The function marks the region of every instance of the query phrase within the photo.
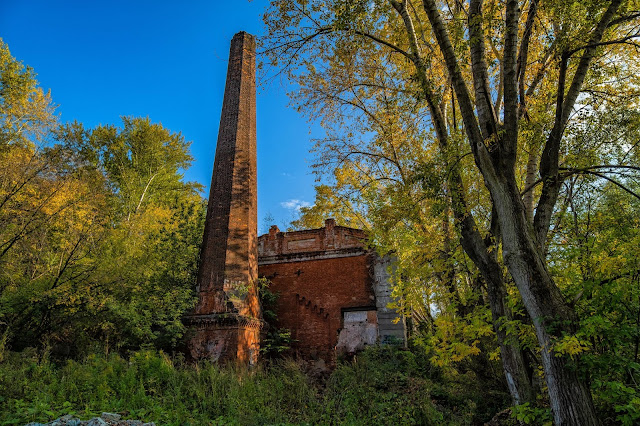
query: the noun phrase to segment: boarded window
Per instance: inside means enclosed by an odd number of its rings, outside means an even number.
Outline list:
[[[343,327],[340,331],[336,348],[338,354],[353,353],[363,349],[367,345],[372,345],[376,343],[378,335],[377,314],[376,310],[356,310],[352,311],[343,311]]]

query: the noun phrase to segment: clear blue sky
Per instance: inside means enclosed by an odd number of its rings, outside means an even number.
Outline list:
[[[264,0],[196,0],[175,1],[163,0],[0,0],[0,35],[8,45],[14,57],[35,69],[41,86],[51,94],[62,122],[77,120],[89,128],[101,124],[119,124],[121,115],[145,116],[192,141],[191,152],[196,159],[185,175],[185,179],[202,183],[208,195],[223,97],[230,40],[237,31],[245,31],[258,36],[264,33],[262,14],[268,2]],[[314,178],[310,173],[310,139],[320,134],[317,128],[310,135],[310,127],[303,117],[287,106],[286,87],[279,81],[266,87],[259,82],[257,104],[259,233],[266,232],[264,218],[270,213],[282,229],[295,215],[296,207],[303,203],[312,203]]]

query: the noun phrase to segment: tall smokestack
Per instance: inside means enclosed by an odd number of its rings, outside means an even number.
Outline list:
[[[189,342],[189,350],[192,358],[225,361],[236,360],[250,364],[256,361],[259,348],[260,312],[256,285],[257,277],[257,203],[255,37],[247,33],[241,32],[235,35],[231,42],[230,55],[211,185],[197,282],[198,302],[193,314],[186,318],[192,329],[192,336]]]

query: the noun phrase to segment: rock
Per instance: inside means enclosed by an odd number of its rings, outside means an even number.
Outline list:
[[[101,416],[101,419],[105,420],[107,422],[117,422],[121,419],[121,415],[119,414],[113,413],[103,412]]]
[[[74,416],[70,414],[67,414],[57,419],[50,423],[48,424],[51,426],[79,426],[83,424],[83,423],[80,419],[74,418]]]
[[[145,423],[140,420],[122,420],[120,414],[114,413],[103,412],[101,417],[96,417],[86,421],[75,418],[71,415],[66,415],[45,424],[36,422],[32,422],[25,425],[26,426],[110,426],[156,426],[154,422],[149,422]]]

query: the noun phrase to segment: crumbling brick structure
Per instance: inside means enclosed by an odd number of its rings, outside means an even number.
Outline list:
[[[259,273],[272,281],[272,290],[280,295],[277,311],[279,326],[291,330],[295,341],[293,351],[302,358],[330,365],[335,362],[336,354],[353,352],[368,344],[395,340],[405,342],[403,322],[386,306],[390,301],[390,261],[367,248],[363,231],[336,225],[332,219],[327,220],[324,228],[284,233],[273,227],[267,235],[257,237],[255,38],[241,31],[232,38],[226,84],[205,226],[197,284],[198,305],[184,320],[189,327],[188,350],[192,358],[225,362],[229,360],[251,365],[257,361],[263,324],[256,286]]]
[[[365,231],[336,225],[334,219],[328,219],[323,228],[282,233],[274,225],[269,233],[258,237],[259,265],[259,274],[271,280],[271,290],[278,294],[277,308],[278,326],[291,330],[294,341],[292,351],[303,359],[315,361],[330,366],[341,353],[352,353],[368,345],[380,342],[405,343],[405,331],[404,322],[395,311],[387,307],[391,300],[390,258],[381,257],[374,251],[367,248]]]

